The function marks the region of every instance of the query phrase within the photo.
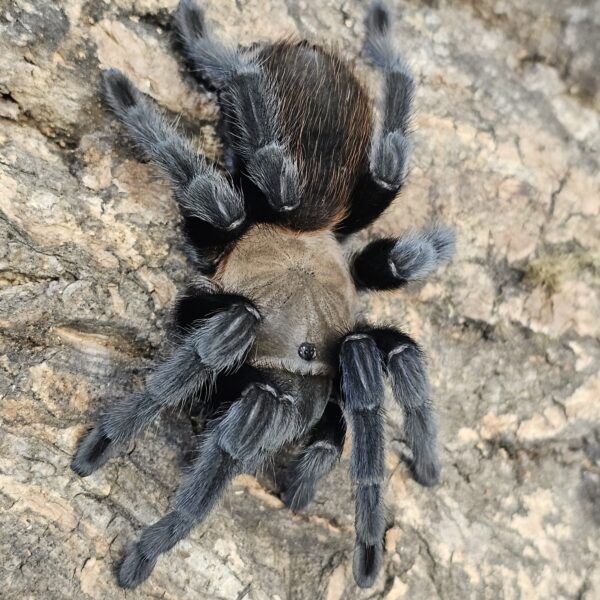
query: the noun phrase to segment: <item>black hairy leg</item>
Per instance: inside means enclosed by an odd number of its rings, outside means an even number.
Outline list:
[[[138,542],[128,549],[119,569],[118,579],[121,586],[127,588],[136,587],[150,575],[160,554],[166,552],[187,535],[194,526],[206,518],[232,479],[242,472],[254,472],[287,443],[302,435],[306,422],[298,406],[298,399],[282,392],[269,383],[250,383],[237,401],[233,402],[224,415],[210,424],[201,441],[197,458],[184,476],[171,511],[156,523],[144,530]]]
[[[351,262],[351,269],[356,286],[360,289],[384,290],[401,287],[410,281],[424,279],[440,266],[451,261],[455,247],[455,236],[453,230],[440,224],[404,234],[398,238],[384,238],[372,242],[355,255]]]
[[[393,396],[404,412],[404,437],[413,457],[411,468],[414,479],[423,486],[432,486],[438,483],[440,474],[436,443],[437,431],[431,399],[424,354],[416,342],[408,335],[392,327],[375,327],[362,330],[374,340],[382,354],[385,368],[391,381]]]
[[[349,214],[337,230],[342,234],[353,233],[369,225],[385,210],[398,194],[405,180],[408,170],[411,146],[409,138],[412,99],[414,92],[414,80],[400,52],[395,48],[393,36],[390,32],[390,15],[382,2],[376,0],[372,5],[365,22],[366,28],[365,53],[375,67],[381,72],[383,79],[382,101],[380,109],[381,121],[375,125],[371,145],[369,170],[359,180],[352,198]]]
[[[429,487],[438,483],[440,470],[436,447],[436,427],[431,402],[423,353],[416,343],[407,335],[393,328],[361,327],[343,339],[340,352],[340,365],[341,387],[344,411],[352,431],[351,476],[356,486],[356,517],[355,521],[356,539],[353,567],[355,578],[360,587],[371,587],[381,566],[384,531],[385,527],[382,483],[384,475],[384,444],[383,399],[384,373],[389,375],[395,400],[401,405],[405,416],[404,430],[406,441],[413,455],[412,472],[416,482]]]
[[[284,478],[284,488],[282,494],[282,498],[286,506],[295,512],[302,510],[313,500],[316,490],[317,483],[330,472],[338,461],[342,451],[346,430],[345,420],[340,407],[337,403],[329,401],[320,419],[310,432],[308,439],[299,456],[294,459],[286,471]]]
[[[220,104],[228,127],[226,138],[232,145],[242,164],[242,170],[265,197],[271,209],[277,213],[287,213],[296,209],[299,205],[301,197],[301,186],[296,163],[290,156],[284,137],[279,128],[278,104],[258,61],[252,52],[240,50],[226,45],[217,40],[206,25],[203,12],[192,0],[181,0],[175,15],[175,25],[185,57],[202,79],[209,81],[218,91]]]
[[[246,217],[243,198],[230,181],[212,166],[203,155],[197,153],[190,142],[182,137],[151,104],[150,100],[141,93],[124,74],[115,69],[110,69],[103,74],[104,98],[115,115],[125,127],[130,138],[143,154],[158,165],[171,182],[174,196],[184,218],[184,229],[192,245],[199,249],[216,246],[222,246],[238,238],[245,229]]]
[[[165,407],[182,405],[185,401],[194,401],[209,394],[214,379],[220,373],[234,370],[240,366],[254,342],[256,327],[261,317],[252,303],[239,297],[224,299],[225,308],[201,320],[194,319],[180,345],[166,361],[161,364],[149,378],[145,390],[111,406],[101,416],[94,427],[81,442],[72,463],[73,470],[82,476],[87,476],[105,464],[117,448],[121,447],[151,424]]]
[[[384,369],[381,354],[374,340],[365,333],[354,333],[347,336],[342,343],[340,354],[341,389],[344,411],[352,431],[352,449],[350,473],[355,486],[355,520],[356,540],[353,564],[354,577],[360,587],[372,587],[382,565],[383,547],[383,538],[385,530],[382,482],[384,477],[384,420],[383,409],[384,387]]]

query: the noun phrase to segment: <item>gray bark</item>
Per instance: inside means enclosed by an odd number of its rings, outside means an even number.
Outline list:
[[[159,562],[148,583],[127,594],[117,587],[112,569],[126,543],[165,512],[178,480],[178,471],[193,443],[190,419],[184,414],[166,414],[128,453],[89,478],[80,480],[68,467],[76,442],[102,405],[139,387],[154,358],[166,352],[165,326],[175,294],[194,273],[183,255],[176,206],[152,166],[137,162],[122,133],[99,103],[99,70],[117,66],[169,111],[183,114],[181,124],[211,156],[219,156],[214,98],[191,90],[179,70],[165,31],[175,0],[116,0],[112,2],[1,1],[0,7],[0,596],[8,598],[188,598],[261,599],[600,598],[600,246],[598,70],[588,46],[598,41],[598,2],[457,2],[393,2],[397,36],[418,81],[412,173],[400,200],[363,236],[397,233],[438,219],[456,226],[459,238],[457,260],[427,284],[415,284],[404,292],[364,296],[364,306],[371,319],[397,322],[426,348],[439,419],[442,484],[425,490],[412,481],[404,461],[400,412],[389,402],[386,494],[388,526],[384,569],[373,590],[359,590],[352,580],[353,506],[347,455],[319,489],[315,502],[300,516],[291,515],[261,478],[240,477],[211,517]],[[206,0],[206,12],[220,35],[245,43],[291,32],[337,40],[345,53],[359,53],[364,3],[350,1]],[[377,77],[367,74],[370,89],[377,90]]]

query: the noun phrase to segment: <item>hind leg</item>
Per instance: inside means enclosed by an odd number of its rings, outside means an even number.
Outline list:
[[[116,117],[125,127],[130,138],[139,150],[159,167],[171,182],[173,193],[184,219],[184,229],[193,247],[199,250],[197,257],[200,262],[203,248],[223,247],[238,238],[247,227],[244,201],[240,192],[233,187],[232,183],[211,165],[204,155],[198,154],[192,144],[180,135],[161,113],[156,110],[149,99],[137,89],[125,75],[116,69],[110,69],[103,74],[104,98]]]
[[[209,81],[218,91],[224,118],[228,125],[228,140],[242,163],[244,173],[265,197],[272,211],[282,213],[293,211],[300,203],[300,182],[296,163],[290,156],[285,142],[278,126],[278,106],[258,63],[253,57],[253,53],[226,46],[214,37],[205,23],[203,11],[191,0],[182,0],[174,16],[175,25],[186,58],[202,79]]]
[[[374,67],[380,71],[383,77],[383,91],[380,109],[381,121],[375,125],[372,137],[369,170],[359,180],[352,196],[350,212],[337,230],[342,234],[353,233],[370,225],[390,204],[398,194],[406,178],[411,146],[409,138],[412,99],[414,92],[414,80],[401,54],[395,47],[393,37],[390,31],[390,16],[383,3],[375,0],[366,18],[367,37],[365,43],[365,51]]]

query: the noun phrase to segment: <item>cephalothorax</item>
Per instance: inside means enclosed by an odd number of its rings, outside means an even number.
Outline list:
[[[436,433],[422,351],[409,336],[392,327],[378,327],[359,322],[356,312],[357,290],[396,289],[411,280],[423,278],[452,257],[454,234],[439,224],[395,238],[378,239],[351,256],[345,256],[339,241],[372,223],[396,197],[406,177],[409,149],[408,130],[414,83],[390,36],[388,12],[376,1],[367,17],[366,51],[373,64],[381,71],[384,83],[377,119],[368,95],[349,64],[334,52],[307,42],[286,41],[237,49],[222,44],[208,32],[202,11],[189,0],[182,0],[174,18],[184,57],[199,81],[217,91],[221,111],[226,170],[218,170],[172,127],[122,73],[111,69],[104,74],[104,98],[138,148],[168,175],[182,213],[191,259],[207,277],[201,277],[178,301],[174,317],[181,341],[169,359],[157,367],[144,390],[108,409],[82,441],[72,464],[78,474],[89,475],[155,419],[162,409],[187,403],[201,406],[207,422],[196,458],[184,477],[170,513],[144,531],[139,541],[128,550],[119,570],[119,583],[133,588],[149,576],[159,555],[169,550],[208,514],[231,479],[241,472],[254,472],[283,448],[295,443],[298,452],[287,469],[282,499],[293,510],[300,510],[313,499],[317,482],[332,469],[340,454],[348,421],[352,429],[351,477],[355,485],[356,514],[355,579],[361,587],[372,585],[382,564],[384,528],[383,504],[384,450],[383,405],[385,375],[390,377],[393,394],[405,412],[405,439],[413,455],[412,473],[424,486],[436,483],[440,475],[435,446]]]

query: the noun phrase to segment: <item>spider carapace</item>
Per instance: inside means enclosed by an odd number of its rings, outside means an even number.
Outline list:
[[[91,474],[151,423],[164,408],[186,405],[200,407],[206,419],[196,458],[184,475],[170,511],[128,548],[119,568],[119,584],[134,588],[150,575],[160,554],[169,550],[207,516],[236,474],[254,473],[283,449],[296,448],[281,480],[281,498],[290,509],[300,511],[313,499],[318,481],[333,468],[341,453],[347,422],[352,430],[350,473],[355,489],[356,533],[353,567],[356,582],[363,587],[372,586],[383,563],[384,383],[389,378],[394,398],[404,410],[404,438],[412,454],[411,474],[422,485],[434,485],[439,477],[435,426],[423,354],[413,339],[395,327],[370,325],[357,314],[358,292],[399,288],[412,280],[424,278],[452,257],[455,236],[448,228],[435,224],[394,238],[380,238],[351,253],[344,249],[347,237],[371,224],[396,199],[408,173],[410,113],[414,84],[408,68],[392,42],[388,10],[376,1],[366,16],[366,55],[381,74],[382,88],[377,111],[352,65],[337,52],[314,43],[289,40],[237,48],[221,43],[209,30],[202,10],[190,0],[182,0],[173,18],[185,64],[202,85],[216,92],[221,112],[220,132],[225,150],[224,169],[217,168],[174,128],[124,74],[112,68],[103,74],[104,99],[139,151],[158,165],[169,179],[182,214],[188,254],[201,274],[179,299],[174,312],[178,343],[170,357],[156,368],[142,391],[109,407],[79,445],[72,467],[82,477]]]

